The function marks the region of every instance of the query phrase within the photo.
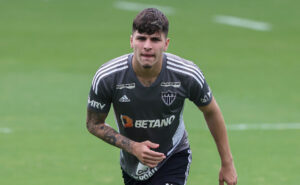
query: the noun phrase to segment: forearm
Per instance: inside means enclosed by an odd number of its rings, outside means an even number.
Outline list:
[[[88,125],[88,129],[90,133],[91,133],[97,137],[112,145],[120,148],[130,153],[132,153],[133,145],[134,142],[126,137],[120,134],[114,129],[108,125],[104,123],[102,123],[98,124]]]
[[[159,153],[151,150],[151,148],[156,148],[160,145],[150,142],[151,141],[140,142],[142,143],[135,142],[120,134],[108,125],[104,123],[93,125],[90,128],[88,125],[88,130],[94,135],[108,143],[112,145],[120,148],[135,156],[139,159],[139,161],[148,166],[152,168],[156,167],[164,158],[165,160],[165,156],[163,153]]]
[[[161,161],[165,159],[164,153],[155,152],[151,149],[159,148],[159,144],[148,141],[140,142],[136,142],[120,134],[114,129],[105,123],[105,120],[107,116],[107,113],[101,113],[94,111],[90,109],[87,109],[87,116],[86,125],[89,132],[108,143],[112,145],[120,148],[137,157],[143,164],[153,168],[158,165]]]
[[[130,153],[132,153],[133,149],[132,151],[133,146],[132,146],[135,142],[125,137],[120,134],[114,129],[105,123],[105,120],[107,116],[107,113],[100,113],[95,111],[91,109],[87,109],[87,115],[86,124],[88,131],[97,137],[112,145],[120,148]]]
[[[215,102],[215,108],[214,108],[210,111],[204,114],[205,119],[212,135],[214,139],[217,146],[218,152],[219,152],[222,164],[223,165],[230,163],[232,163],[232,155],[230,149],[227,133],[224,120],[221,112],[217,104]]]

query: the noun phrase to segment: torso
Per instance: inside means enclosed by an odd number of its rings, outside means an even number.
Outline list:
[[[93,88],[94,92],[105,93],[101,96],[110,96],[111,102],[113,106],[116,119],[120,133],[134,141],[140,142],[148,140],[161,145],[156,151],[164,153],[168,157],[174,153],[185,149],[189,147],[183,119],[183,110],[185,99],[190,98],[192,82],[196,82],[191,78],[196,76],[189,71],[183,69],[193,65],[181,59],[169,54],[164,55],[163,61],[160,73],[155,78],[146,80],[136,76],[131,63],[132,58],[132,54],[117,59],[103,66],[103,72],[98,72],[98,77],[96,76],[93,82]],[[155,169],[150,169],[146,168],[133,156],[125,151],[121,151],[121,167],[132,177],[140,180],[144,180],[150,177],[152,173],[156,171],[159,166]],[[105,107],[102,109],[108,111],[110,107]],[[176,68],[178,64],[179,67],[184,66],[182,69]],[[177,63],[169,60],[178,60]],[[105,83],[100,86],[99,88],[100,83]],[[101,80],[105,77],[105,81]],[[204,83],[199,85],[203,86]],[[142,172],[138,171],[142,169]]]

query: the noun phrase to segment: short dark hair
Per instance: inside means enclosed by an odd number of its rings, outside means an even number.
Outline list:
[[[167,18],[162,12],[155,8],[147,8],[145,9],[139,13],[133,21],[132,31],[133,33],[137,30],[140,33],[146,33],[150,35],[155,33],[158,32],[162,31],[165,35],[167,38],[168,33],[169,25],[168,19]]]

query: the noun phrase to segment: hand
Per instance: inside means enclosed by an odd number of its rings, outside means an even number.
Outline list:
[[[159,144],[153,143],[149,141],[145,141],[143,142],[136,142],[133,146],[133,155],[135,155],[141,163],[151,168],[153,168],[157,166],[162,160],[166,158],[166,156],[162,153],[151,150],[152,147],[154,149],[159,147]]]
[[[226,165],[222,165],[221,170],[220,168],[219,179],[219,185],[224,185],[224,180],[227,184],[228,185],[236,185],[237,183],[237,175],[233,162],[231,163]]]

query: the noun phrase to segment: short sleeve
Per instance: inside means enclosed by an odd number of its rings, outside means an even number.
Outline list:
[[[102,79],[98,81],[96,77],[95,76],[92,85],[90,89],[88,100],[88,104],[87,106],[88,108],[98,112],[108,113],[109,112],[112,100],[112,92],[111,88],[107,79]]]
[[[193,102],[198,106],[203,106],[207,105],[211,102],[212,98],[212,93],[202,73],[200,71],[200,75],[199,75],[191,80],[190,85],[190,90],[189,99]]]

